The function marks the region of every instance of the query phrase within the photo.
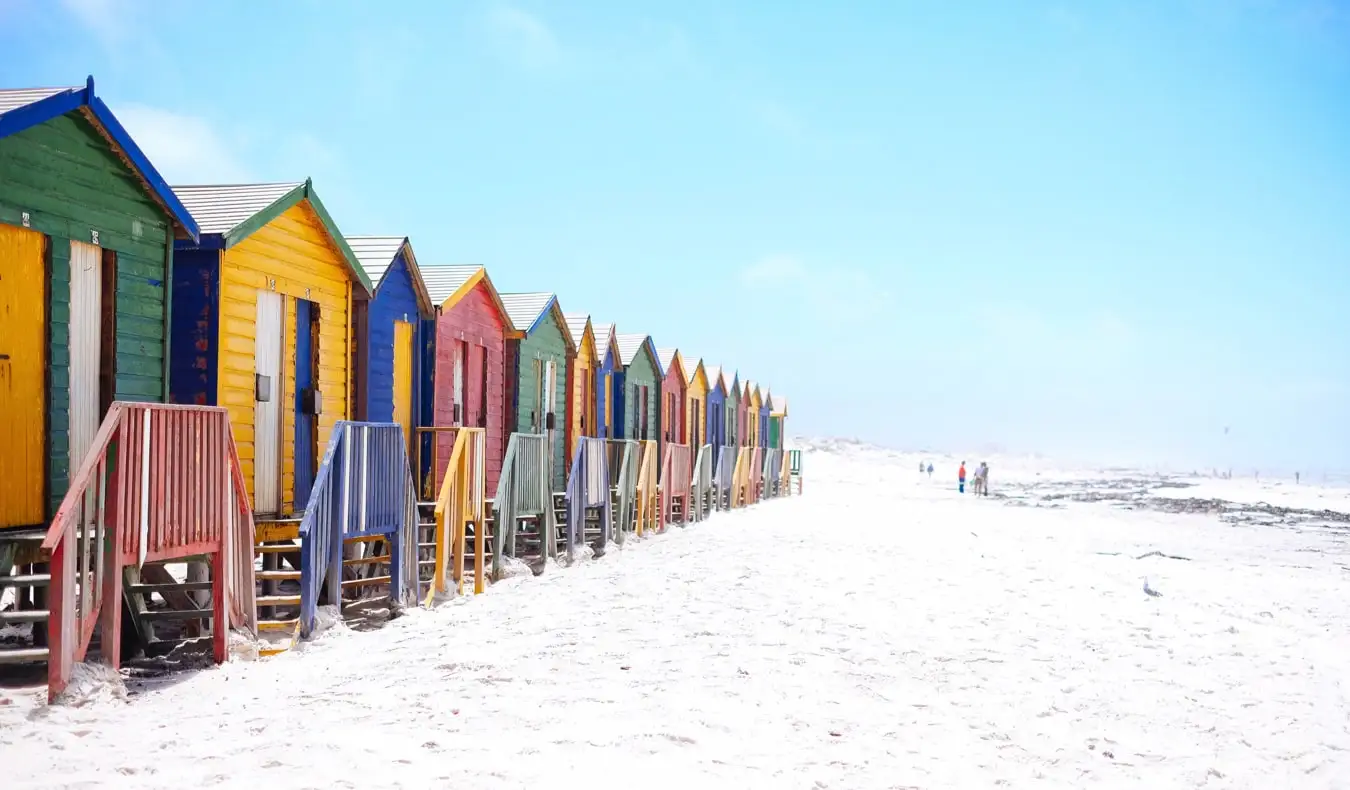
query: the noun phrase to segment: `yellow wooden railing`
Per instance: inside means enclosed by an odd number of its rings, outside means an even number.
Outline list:
[[[430,605],[438,593],[446,593],[451,578],[454,582],[458,593],[463,593],[463,578],[465,565],[467,525],[474,524],[474,593],[481,593],[485,591],[486,565],[485,446],[485,428],[458,428],[446,473],[435,503],[435,561],[433,581],[425,602]]]
[[[659,529],[660,513],[658,479],[659,475],[658,444],[655,440],[644,440],[639,442],[641,449],[636,495],[636,511],[637,535],[642,536],[645,531]]]

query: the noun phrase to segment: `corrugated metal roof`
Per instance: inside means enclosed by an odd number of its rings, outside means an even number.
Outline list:
[[[702,362],[702,358],[696,358],[684,357],[682,359],[685,369],[686,384],[692,383],[696,377],[698,368]],[[705,369],[705,377],[707,374],[706,367]]]
[[[477,274],[484,267],[478,266],[421,266],[421,273],[429,296],[434,306],[439,307],[461,287]]]
[[[669,370],[670,366],[673,362],[678,351],[676,348],[662,348],[657,350],[657,357],[663,370]]]
[[[501,301],[515,329],[520,332],[526,332],[532,329],[554,297],[554,293],[538,292],[532,293],[504,293],[500,294]]]
[[[72,87],[40,88],[10,89],[0,89],[0,114],[19,108],[63,92],[83,90],[84,86],[74,86]]]
[[[406,239],[401,236],[345,236],[348,244],[373,284],[378,285],[394,260]]]
[[[602,359],[607,352],[612,341],[613,335],[616,329],[616,325],[611,323],[599,323],[592,320],[592,327],[596,342],[598,356]]]
[[[589,314],[571,313],[569,314],[564,314],[564,320],[576,346],[579,348],[582,343],[586,327],[589,322]]]
[[[788,412],[788,405],[787,398],[782,396],[775,396],[774,401],[774,407],[771,414],[778,415],[786,415]]]
[[[620,334],[615,338],[618,345],[621,363],[625,366],[630,365],[634,360],[649,336],[640,334]]]
[[[709,380],[709,388],[711,389],[721,385],[725,388],[724,384],[721,380],[721,366],[707,366],[705,363],[705,373]]]
[[[192,185],[171,187],[174,192],[196,221],[202,234],[226,234],[273,204],[294,190],[304,186],[304,182],[225,185]]]

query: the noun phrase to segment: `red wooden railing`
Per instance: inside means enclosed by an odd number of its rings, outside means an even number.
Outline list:
[[[118,667],[121,623],[122,567],[207,555],[213,570],[213,645],[216,662],[225,661],[230,627],[256,632],[253,559],[253,523],[239,460],[231,437],[227,412],[224,408],[115,402],[106,416],[90,450],[81,463],[44,539],[43,549],[51,553],[49,698],[53,698],[67,687],[74,663],[83,661],[97,625],[102,625],[103,658],[113,667]]]
[[[679,502],[681,506],[681,522],[691,521],[690,511],[691,507],[692,456],[690,446],[680,444],[667,444],[661,475],[662,515],[661,526],[663,530],[674,522],[673,516],[675,503]]]

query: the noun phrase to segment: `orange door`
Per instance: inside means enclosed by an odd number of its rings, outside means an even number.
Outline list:
[[[40,525],[44,522],[43,481],[46,470],[44,431],[46,423],[45,371],[46,317],[44,235],[21,228],[0,224],[0,449],[0,527]]]

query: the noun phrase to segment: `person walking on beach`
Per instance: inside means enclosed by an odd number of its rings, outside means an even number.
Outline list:
[[[931,479],[934,469],[934,468],[930,461],[927,468],[928,477]]]
[[[988,466],[987,462],[982,462],[977,473],[979,484],[979,493],[983,496],[988,496]]]
[[[966,478],[966,471],[965,462],[962,460],[958,473],[958,489],[959,493],[964,493]]]

